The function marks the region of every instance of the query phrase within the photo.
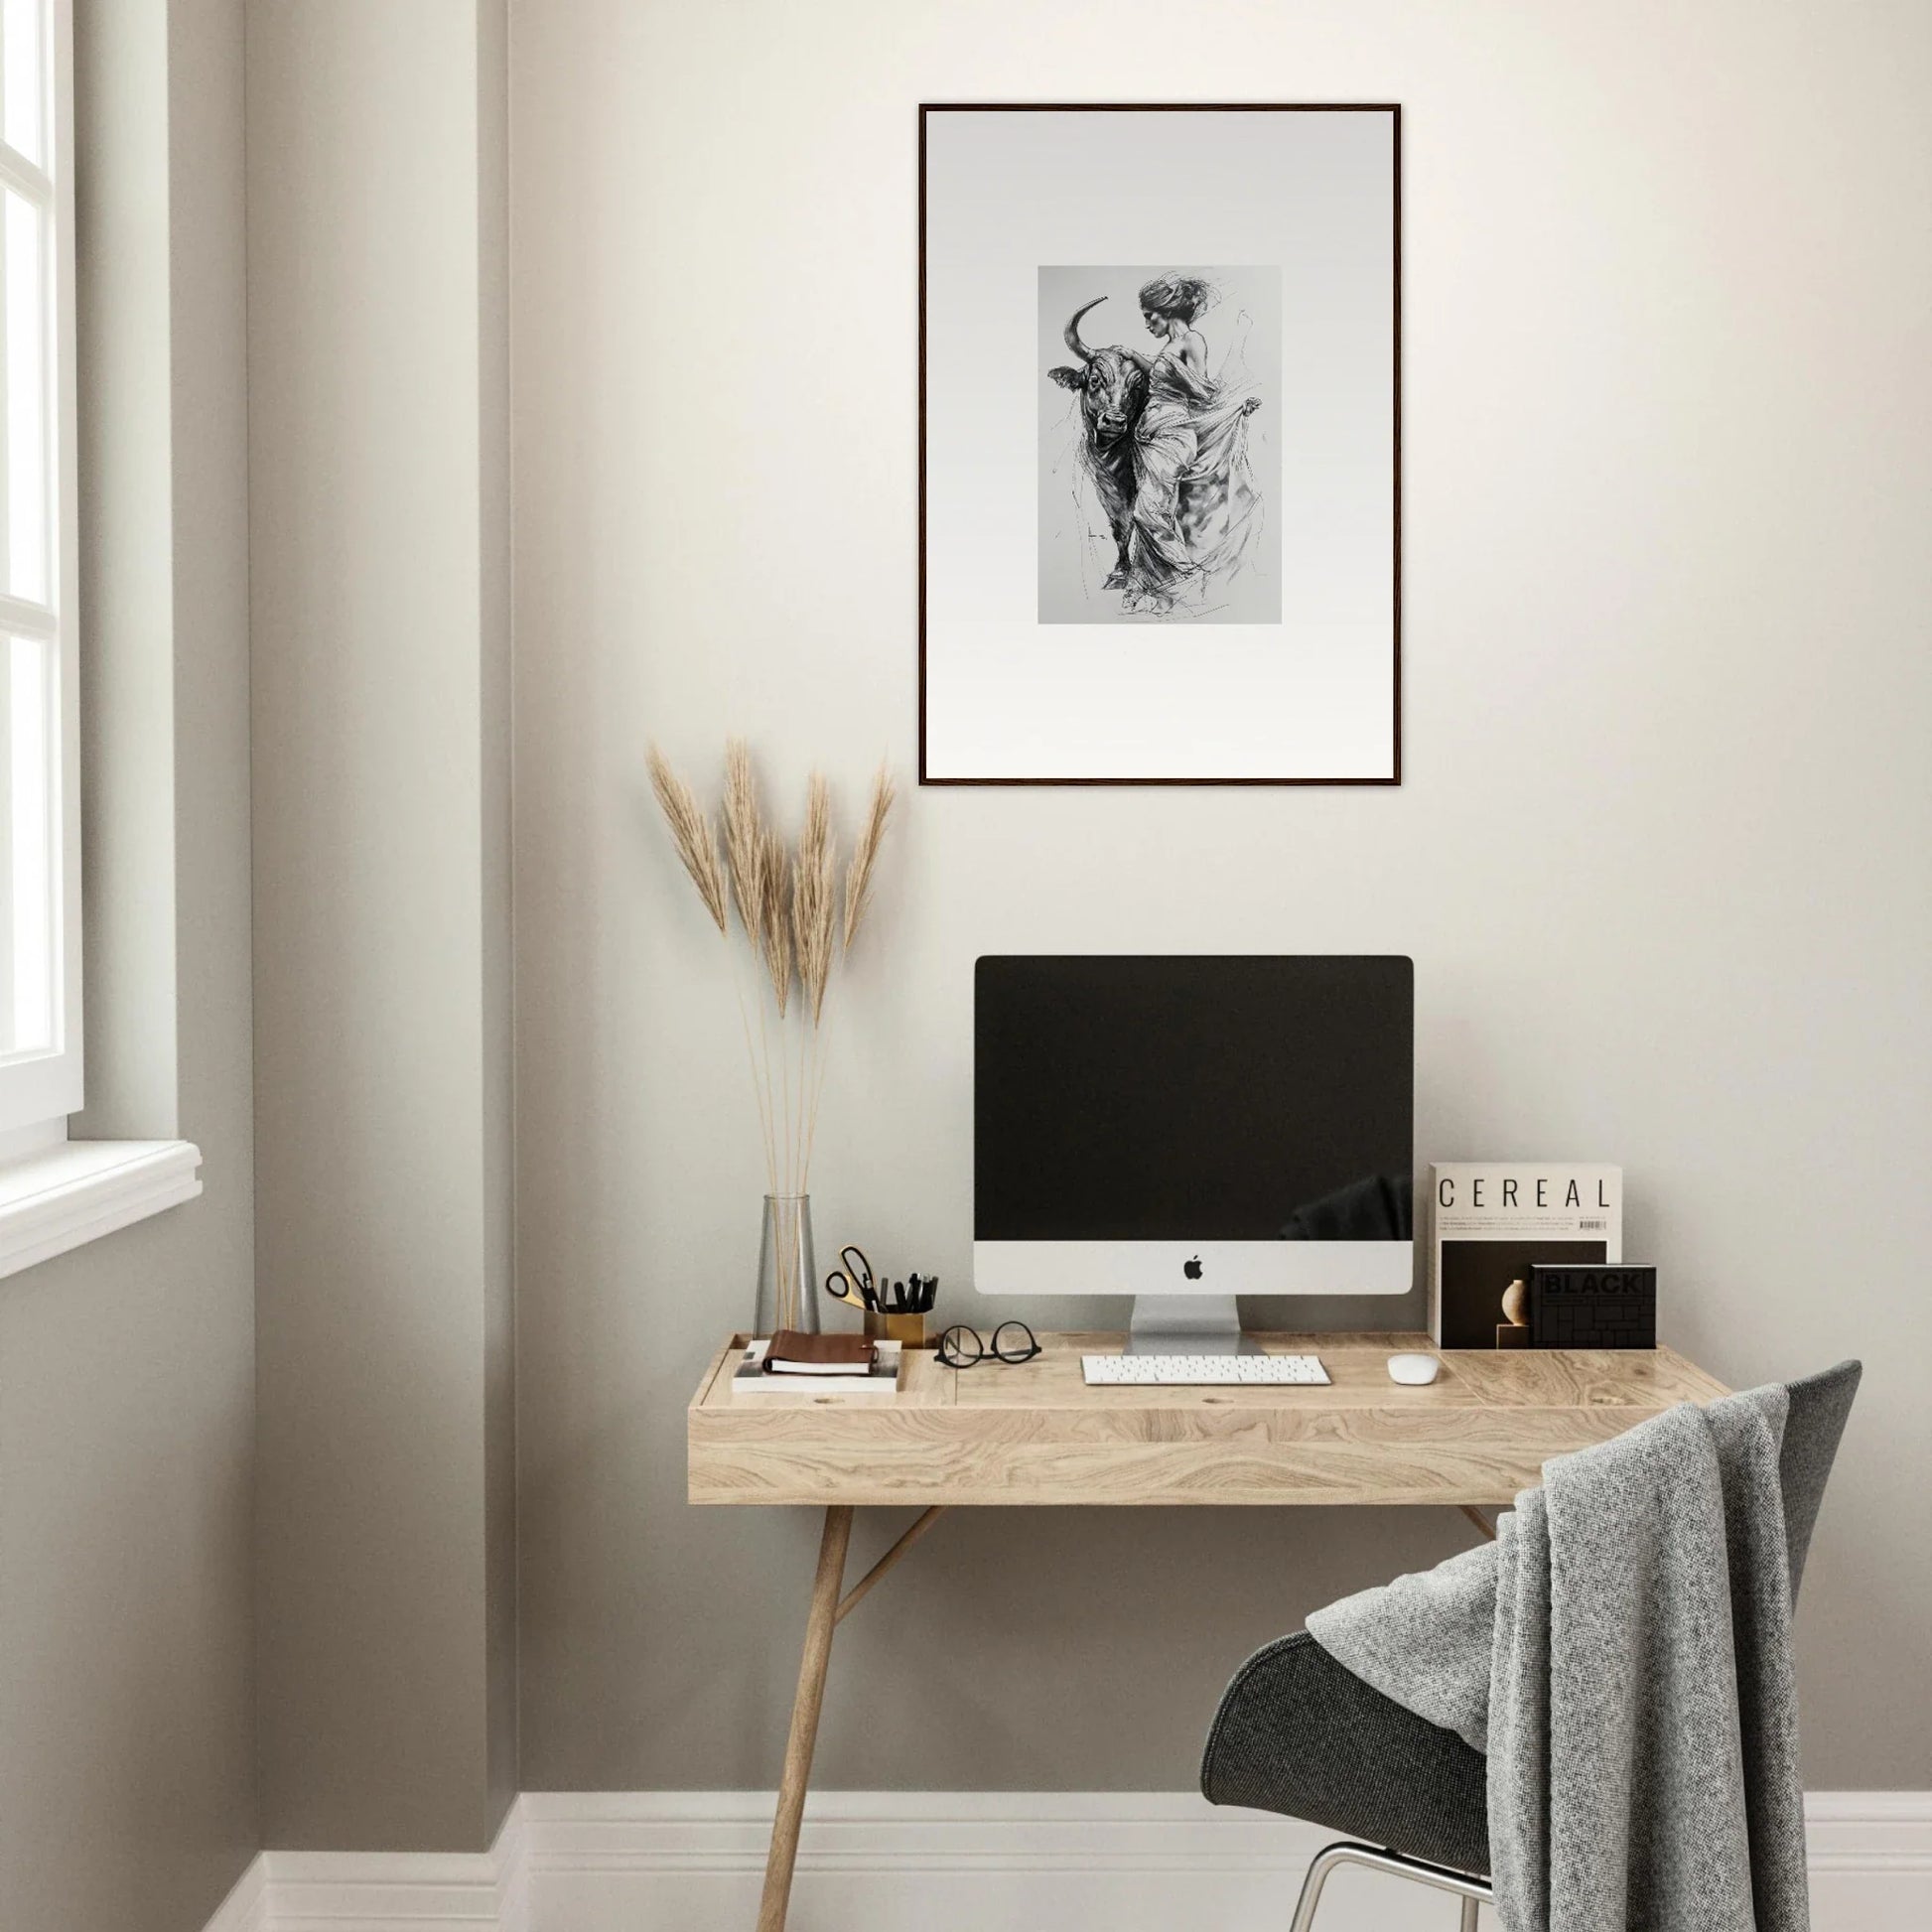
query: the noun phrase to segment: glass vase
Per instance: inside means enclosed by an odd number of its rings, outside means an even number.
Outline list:
[[[784,1328],[815,1334],[820,1331],[819,1287],[816,1270],[809,1194],[765,1195],[753,1335],[763,1339]]]

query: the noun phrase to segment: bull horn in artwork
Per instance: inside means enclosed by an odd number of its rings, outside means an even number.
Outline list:
[[[1064,340],[1069,349],[1084,363],[1092,360],[1091,352],[1084,345],[1079,337],[1079,323],[1084,316],[1107,299],[1103,296],[1085,305],[1074,313],[1064,331]]]

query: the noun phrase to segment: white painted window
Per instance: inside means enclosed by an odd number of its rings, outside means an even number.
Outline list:
[[[0,0],[0,1136],[64,1138],[66,1116],[81,1105],[78,747],[75,617],[74,379],[70,0]]]
[[[74,278],[71,0],[0,0],[0,1278],[14,1274],[196,1197],[202,1190],[199,1150],[189,1142],[69,1140],[67,1119],[82,1105],[76,595]]]

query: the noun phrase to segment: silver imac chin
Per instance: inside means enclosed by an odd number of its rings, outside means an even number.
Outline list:
[[[1414,1248],[1410,1239],[1334,1241],[1034,1241],[976,1240],[973,1245],[974,1286],[982,1294],[1030,1297],[1132,1295],[1129,1349],[1222,1352],[1254,1345],[1242,1338],[1235,1296],[1352,1295],[1387,1296],[1407,1293],[1413,1284]]]

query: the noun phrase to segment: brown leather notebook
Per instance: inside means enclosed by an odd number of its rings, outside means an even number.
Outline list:
[[[809,1334],[784,1328],[772,1336],[764,1361],[766,1373],[797,1374],[843,1374],[870,1369],[877,1355],[874,1341],[867,1336],[850,1334]]]

